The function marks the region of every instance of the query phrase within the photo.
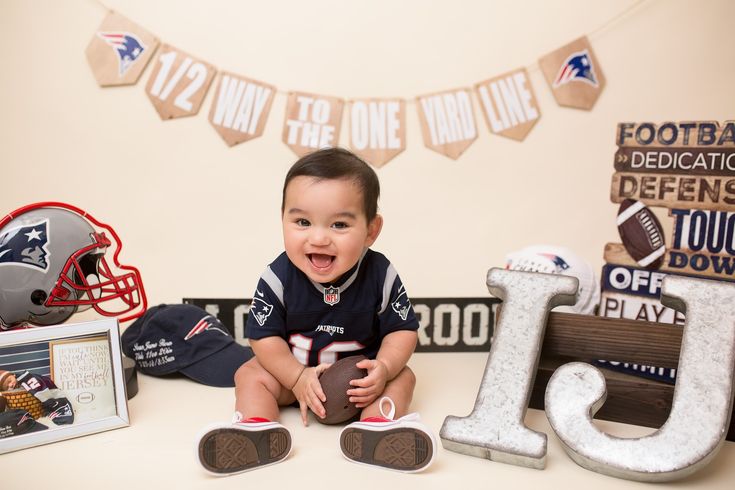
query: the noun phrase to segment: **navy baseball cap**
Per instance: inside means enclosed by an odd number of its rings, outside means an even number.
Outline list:
[[[0,439],[28,433],[46,430],[47,426],[38,422],[32,417],[30,413],[22,409],[14,409],[0,413]]]
[[[143,373],[158,376],[179,372],[195,381],[209,386],[226,387],[234,387],[234,374],[241,365],[253,357],[252,349],[236,343],[226,327],[216,318],[197,306],[185,304],[167,305],[163,304],[149,309],[123,332],[121,336],[123,352],[135,361],[137,369]]]

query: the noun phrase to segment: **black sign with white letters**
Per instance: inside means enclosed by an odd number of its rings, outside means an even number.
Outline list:
[[[481,298],[413,298],[411,302],[419,322],[417,352],[488,352],[494,331],[495,311],[501,300],[491,297]],[[246,345],[247,341],[244,334],[247,317],[250,307],[251,299],[184,298],[183,302],[201,307],[210,314],[218,318],[229,330],[237,342]]]

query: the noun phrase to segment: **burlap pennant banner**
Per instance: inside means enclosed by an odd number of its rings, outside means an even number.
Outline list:
[[[216,69],[211,65],[195,58],[169,45],[163,44],[154,62],[154,68],[147,83],[146,92],[160,116],[163,120],[194,115],[198,112],[208,89],[216,73]]]
[[[587,37],[582,37],[540,58],[539,64],[545,78],[549,85],[558,104],[570,107],[591,110],[605,86],[605,79],[598,61],[595,56]]]
[[[217,72],[215,67],[167,44],[162,44],[154,35],[116,12],[109,11],[87,46],[86,55],[94,76],[100,86],[135,84],[151,59],[155,61],[146,87],[146,93],[162,120],[196,115]],[[526,69],[522,67],[466,87],[422,95],[415,98],[424,145],[452,159],[458,159],[479,136],[473,108],[472,93],[477,97],[489,132],[522,142],[539,120],[541,112]],[[209,122],[228,145],[232,146],[262,136],[276,94],[282,93],[274,85],[222,71],[209,112]],[[352,151],[376,167],[382,167],[406,149],[406,100],[399,98],[370,98],[349,100],[349,145]],[[539,66],[559,105],[590,110],[607,83],[587,37],[583,36],[539,59]],[[286,115],[282,131],[282,141],[299,156],[322,148],[338,146],[345,100],[337,97],[290,91],[286,104]]]
[[[352,151],[376,167],[382,167],[406,148],[405,111],[405,101],[401,99],[383,99],[371,98],[349,101],[350,133],[350,147]]]
[[[332,147],[338,144],[344,101],[335,97],[296,92],[290,92],[288,97],[285,122],[283,128],[282,141],[300,157],[321,148]]]
[[[475,85],[475,90],[482,107],[486,122],[490,131],[496,134],[521,141],[527,136],[540,117],[540,111],[533,91],[528,79],[528,75],[524,67],[479,83]]]
[[[86,49],[86,56],[94,76],[100,86],[111,86],[135,84],[154,53],[159,44],[159,40],[152,34],[121,15],[110,11],[96,31]]]
[[[270,111],[276,88],[268,84],[225,72],[221,72],[215,96],[210,109],[209,120],[212,125],[229,146],[235,145],[261,136]]]
[[[429,148],[453,159],[457,159],[477,138],[477,131],[470,92],[467,88],[420,96],[417,99],[418,110],[424,143]]]

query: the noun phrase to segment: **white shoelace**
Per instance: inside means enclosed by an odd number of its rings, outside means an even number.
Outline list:
[[[390,420],[394,420],[395,412],[395,404],[391,398],[386,396],[381,398],[379,405],[380,411],[383,418]],[[402,420],[406,421],[413,420],[419,420],[419,414],[414,412],[415,413],[410,413],[396,420]],[[384,410],[384,404],[388,402],[390,409],[387,414]]]
[[[379,403],[380,412],[383,417],[390,420],[393,420],[395,415],[395,405],[393,401],[390,397],[382,397]],[[385,413],[383,407],[386,402],[389,403],[390,407],[388,414]]]

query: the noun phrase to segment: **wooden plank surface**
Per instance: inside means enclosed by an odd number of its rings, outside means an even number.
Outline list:
[[[577,361],[590,362],[599,358],[641,364],[677,368],[683,329],[679,326],[650,322],[551,312],[548,318],[542,352],[529,406],[538,409],[543,409],[546,384],[557,367],[567,362]],[[674,385],[605,369],[601,369],[606,378],[608,394],[607,400],[594,418],[649,427],[658,428],[668,419],[674,390]],[[731,417],[727,440],[735,441],[735,417]]]
[[[689,258],[699,253],[684,249],[668,250],[665,253],[662,265],[658,270],[660,272],[691,275],[730,281],[735,280],[735,275],[731,269],[735,269],[732,265],[733,257],[726,255],[709,254],[700,256],[695,264],[700,264],[699,270],[691,267]],[[621,243],[606,243],[604,251],[604,261],[608,264],[613,264],[640,268],[637,262],[630,256]],[[683,264],[679,267],[670,267],[669,264]],[[706,260],[705,267],[701,267],[702,260]]]
[[[547,321],[547,328],[542,351],[546,355],[552,357],[565,357],[578,360],[607,359],[642,364],[674,368],[678,366],[679,353],[683,329],[679,326],[634,320],[608,318],[585,315],[551,312]]]

